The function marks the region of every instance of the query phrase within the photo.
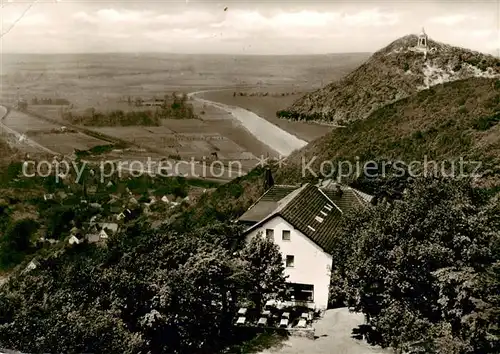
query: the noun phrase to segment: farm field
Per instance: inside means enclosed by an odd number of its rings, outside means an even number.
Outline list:
[[[3,94],[8,95],[20,95],[29,101],[33,97],[56,96],[66,98],[76,106],[106,106],[120,98],[130,96],[162,95],[166,92],[189,92],[207,89],[243,87],[293,86],[298,91],[317,88],[344,75],[368,58],[369,53],[355,53],[320,55],[288,56],[216,55],[193,55],[150,53],[129,54],[69,54],[47,55],[8,54],[2,55],[2,72]]]
[[[87,150],[100,145],[106,145],[108,143],[81,133],[44,133],[32,137],[37,143],[61,154],[68,155],[73,154],[74,149],[83,150]]]
[[[141,146],[150,146],[156,149],[160,149],[165,152],[165,156],[178,156],[182,159],[200,159],[210,157],[212,153],[217,153],[220,160],[241,159],[253,159],[254,155],[245,150],[231,140],[221,135],[214,130],[204,126],[198,121],[193,122],[189,121],[184,121],[181,127],[177,125],[175,130],[171,130],[164,126],[160,127],[112,127],[94,128],[93,130],[109,135],[115,136],[132,142]]]
[[[107,142],[94,138],[78,132],[54,133],[53,130],[58,130],[62,127],[37,118],[23,112],[12,110],[5,118],[3,122],[6,126],[19,133],[24,134],[29,138],[39,144],[55,152],[68,155],[73,153],[74,149],[85,150],[89,149],[95,146],[108,144]]]
[[[31,132],[44,131],[49,131],[52,129],[58,129],[61,127],[54,124],[49,123],[42,120],[38,119],[23,112],[13,110],[4,118],[3,123],[10,128],[20,133],[27,134]]]
[[[155,107],[136,107],[128,100],[160,98],[173,93],[188,93],[205,90],[225,90],[201,94],[207,99],[241,107],[252,111],[302,140],[309,141],[326,133],[329,128],[312,124],[279,120],[275,115],[277,110],[285,108],[302,93],[319,87],[326,82],[339,78],[359,65],[368,57],[367,53],[324,55],[292,56],[251,56],[150,54],[111,54],[35,55],[9,54],[3,55],[2,90],[0,103],[13,105],[19,96],[27,101],[29,111],[61,122],[59,126],[19,112],[12,112],[4,122],[11,128],[32,137],[35,141],[62,154],[70,154],[74,149],[83,150],[109,143],[82,133],[55,134],[50,131],[65,125],[61,112],[66,109],[77,112],[93,108],[97,111],[152,109]],[[198,119],[164,119],[161,126],[91,127],[86,128],[133,143],[149,150],[148,156],[158,158],[207,160],[214,158],[227,162],[236,160],[249,169],[256,165],[259,157],[277,157],[278,153],[258,138],[258,133],[252,134],[229,113],[216,107],[190,100]],[[70,106],[30,104],[35,100],[64,98],[70,102]],[[262,97],[258,96],[233,96],[233,92],[264,91],[285,94]],[[132,160],[134,154],[129,151],[106,153],[98,158],[113,157]]]

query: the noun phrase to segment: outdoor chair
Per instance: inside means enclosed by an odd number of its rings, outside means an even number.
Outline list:
[[[307,321],[304,319],[300,319],[296,327],[299,328],[306,328],[307,326]]]
[[[280,322],[280,323],[279,327],[284,328],[288,327],[289,320],[285,318],[282,318]]]

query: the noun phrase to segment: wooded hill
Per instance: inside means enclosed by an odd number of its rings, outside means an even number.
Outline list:
[[[294,120],[323,120],[343,124],[368,117],[375,110],[385,105],[413,94],[423,89],[445,82],[464,79],[472,77],[500,77],[500,60],[493,56],[462,48],[452,46],[429,39],[428,43],[429,51],[426,58],[422,52],[416,52],[411,50],[417,43],[418,39],[417,35],[409,35],[398,39],[376,52],[363,64],[340,80],[301,97],[290,107],[276,114],[281,117]]]
[[[467,161],[481,161],[482,182],[486,185],[496,186],[500,184],[500,81],[495,79],[472,78],[438,85],[378,109],[365,119],[356,121],[344,128],[333,129],[332,132],[290,155],[287,159],[287,165],[276,173],[277,180],[281,183],[313,179],[309,172],[305,179],[301,176],[303,163],[302,159],[307,162],[315,158],[311,168],[319,174],[321,162],[333,160],[336,167],[339,161],[350,161],[354,164],[358,158],[361,163],[373,160],[403,161],[408,164],[416,160],[423,162],[425,158],[436,161],[457,161],[461,158]]]

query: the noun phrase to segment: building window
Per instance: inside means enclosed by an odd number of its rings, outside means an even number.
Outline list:
[[[272,229],[266,229],[266,239],[270,241],[274,241],[274,230]]]
[[[300,301],[313,302],[314,300],[314,285],[308,284],[290,283],[289,295],[290,299],[296,301]]]
[[[294,256],[292,255],[287,255],[286,258],[286,267],[294,267]]]
[[[289,241],[290,241],[291,237],[290,239],[290,231],[288,230],[283,230],[282,233],[282,240]]]

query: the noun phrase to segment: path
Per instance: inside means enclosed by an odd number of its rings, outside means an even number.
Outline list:
[[[300,139],[252,112],[240,107],[232,106],[204,99],[197,96],[199,94],[209,92],[208,90],[189,93],[188,96],[201,103],[218,108],[230,113],[252,134],[259,140],[279,153],[283,157],[287,156],[294,151],[307,145],[306,141]]]
[[[324,317],[319,320],[314,324],[315,332],[317,339],[313,340],[301,337],[290,337],[284,342],[282,347],[274,349],[268,349],[258,354],[391,354],[392,350],[384,349],[379,347],[371,346],[364,341],[351,338],[352,329],[364,323],[364,315],[357,313],[350,313],[347,308],[340,308],[326,311]]]
[[[8,134],[12,135],[19,143],[23,143],[27,145],[36,149],[41,150],[50,154],[55,155],[59,154],[41,145],[31,139],[7,126],[3,122],[4,119],[9,113],[8,109],[4,106],[0,106],[0,130],[2,130]]]

